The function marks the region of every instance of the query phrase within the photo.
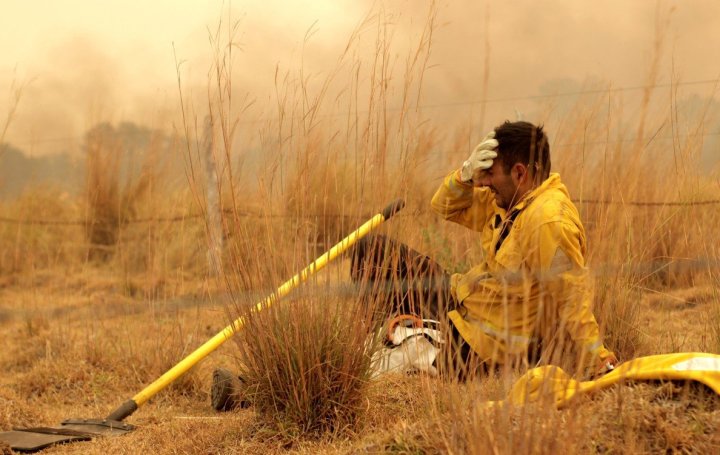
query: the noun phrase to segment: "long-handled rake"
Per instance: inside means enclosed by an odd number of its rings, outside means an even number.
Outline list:
[[[57,427],[42,427],[19,429],[0,433],[0,441],[5,441],[15,451],[34,452],[55,444],[88,440],[96,436],[119,435],[132,431],[135,427],[122,421],[154,396],[173,382],[244,327],[245,317],[241,316],[190,354],[161,376],[130,399],[120,405],[104,419],[71,419],[64,421]],[[359,240],[403,208],[405,204],[403,200],[396,200],[390,204],[381,212],[375,215],[327,251],[290,279],[278,287],[275,292],[256,304],[251,311],[256,312],[270,306],[286,295],[312,275],[323,268],[331,261],[354,245]]]

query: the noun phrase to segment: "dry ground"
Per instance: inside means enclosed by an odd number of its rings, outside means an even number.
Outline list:
[[[320,441],[287,441],[266,430],[251,409],[219,414],[210,409],[208,393],[212,368],[218,364],[233,368],[235,347],[231,341],[127,420],[139,428],[129,435],[51,448],[45,453],[271,453],[285,451],[297,453],[493,453],[551,453],[559,450],[595,453],[693,452],[710,453],[720,450],[720,399],[702,388],[670,384],[632,384],[604,391],[564,411],[532,408],[480,415],[466,410],[473,400],[501,399],[509,382],[490,377],[460,387],[421,377],[387,376],[372,384],[362,431]],[[0,361],[0,431],[23,425],[52,425],[70,417],[102,417],[227,324],[226,299],[208,299],[207,294],[216,294],[204,284],[163,285],[163,299],[143,299],[143,282],[119,281],[90,268],[78,275],[60,271],[6,278],[0,285],[0,335],[3,341]],[[710,288],[694,288],[665,294],[647,293],[641,302],[644,340],[642,354],[712,349],[705,324],[719,302]]]

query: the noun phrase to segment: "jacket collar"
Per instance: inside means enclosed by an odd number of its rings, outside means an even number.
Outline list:
[[[560,179],[560,175],[557,173],[551,173],[548,178],[543,181],[539,186],[526,193],[521,199],[509,212],[512,213],[521,211],[529,205],[533,200],[546,191],[550,189],[561,188],[563,185]]]

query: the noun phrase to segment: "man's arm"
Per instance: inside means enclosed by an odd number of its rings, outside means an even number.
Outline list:
[[[432,199],[431,204],[432,208],[446,220],[453,221],[476,231],[481,231],[493,210],[491,192],[486,189],[474,188],[473,181],[480,177],[482,173],[493,166],[493,162],[497,155],[498,142],[495,138],[495,132],[491,131],[473,150],[468,159],[464,161],[461,167],[446,177]]]
[[[459,169],[445,177],[442,184],[438,189],[432,199],[431,204],[434,211],[447,220],[452,221],[477,231],[481,231],[486,223],[490,215],[494,213],[492,205],[493,197],[489,190],[481,188],[474,188],[472,182],[461,182]]]

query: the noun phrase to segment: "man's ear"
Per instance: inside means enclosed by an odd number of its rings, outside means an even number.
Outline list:
[[[528,167],[521,163],[515,163],[511,171],[515,179],[517,184],[523,183],[528,177]]]

